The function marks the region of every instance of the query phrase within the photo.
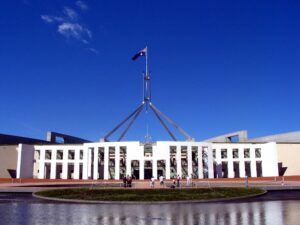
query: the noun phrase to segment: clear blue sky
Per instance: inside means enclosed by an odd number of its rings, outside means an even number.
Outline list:
[[[150,68],[152,73],[153,101],[157,107],[183,127],[190,135],[199,140],[242,129],[247,129],[251,137],[300,130],[300,1],[296,0],[288,0],[198,1],[149,1],[135,0],[129,1],[77,0],[21,0],[17,1],[1,0],[0,17],[1,32],[0,39],[0,133],[19,135],[45,139],[48,130],[65,133],[96,141],[111,129],[142,101],[142,73],[144,69],[144,58],[131,62],[132,56],[148,44]],[[127,135],[125,140],[142,140],[146,132],[146,124],[149,123],[149,131],[154,140],[169,140],[168,136],[152,114],[143,114]],[[179,140],[184,138],[178,134]]]

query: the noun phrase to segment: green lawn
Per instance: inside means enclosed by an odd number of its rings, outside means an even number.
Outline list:
[[[66,189],[59,189],[36,192],[35,194],[39,196],[56,198],[69,199],[91,200],[100,201],[170,201],[193,200],[207,200],[228,198],[248,196],[263,193],[264,191],[260,189],[254,188],[222,188],[188,189],[118,189],[106,189],[72,188],[68,188]]]

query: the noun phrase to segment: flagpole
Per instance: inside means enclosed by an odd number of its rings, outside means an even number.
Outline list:
[[[148,48],[146,45],[146,55],[145,53],[146,61],[146,76],[148,76]]]
[[[146,113],[148,110],[148,105],[150,100],[149,91],[149,87],[150,89],[149,84],[150,78],[149,73],[148,56],[148,48],[146,45],[145,50],[146,50],[145,53],[145,61],[146,65],[145,66],[146,68],[144,81],[145,91],[144,98],[146,102]]]

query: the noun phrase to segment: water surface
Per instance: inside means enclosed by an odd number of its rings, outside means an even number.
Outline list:
[[[236,201],[224,203],[178,204],[125,205],[85,204],[76,204],[47,202],[30,197],[30,195],[15,195],[2,193],[0,196],[0,224],[56,224],[105,224],[109,225],[118,224],[123,225],[142,224],[140,225],[153,224],[157,225],[164,224],[168,225],[181,224],[202,224],[211,225],[220,224],[227,225],[232,224],[247,225],[251,224],[260,225],[266,225],[287,224],[292,225],[300,224],[300,201],[296,198],[293,200],[276,200],[281,195],[267,196],[249,201]],[[291,196],[286,199],[292,199]]]

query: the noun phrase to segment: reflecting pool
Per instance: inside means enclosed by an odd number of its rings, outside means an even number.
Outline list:
[[[106,224],[110,225],[115,224],[126,225],[139,224],[143,225],[150,224],[165,224],[169,225],[180,224],[204,224],[209,225],[222,224],[226,225],[231,224],[247,225],[252,224],[258,225],[295,224],[300,224],[300,215],[299,211],[300,205],[300,200],[264,200],[258,199],[257,201],[245,202],[212,203],[182,204],[119,205],[117,204],[112,205],[108,204],[77,204],[46,202],[35,199],[29,196],[17,196],[13,197],[8,194],[1,193],[0,196],[0,224],[53,224],[57,225],[62,224]]]

